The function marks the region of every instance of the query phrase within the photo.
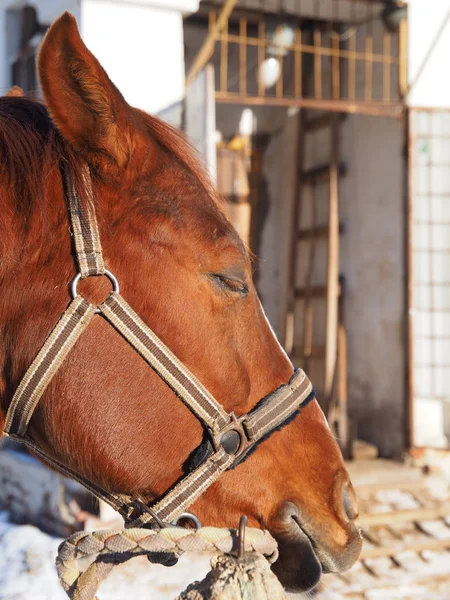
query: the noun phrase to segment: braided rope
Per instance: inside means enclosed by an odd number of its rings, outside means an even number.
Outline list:
[[[177,558],[186,551],[216,553],[214,552],[229,553],[237,549],[237,534],[235,530],[207,527],[196,530],[185,529],[178,527],[168,527],[160,530],[149,530],[138,528],[123,530],[101,530],[93,533],[81,532],[72,535],[60,545],[56,562],[57,572],[62,586],[71,600],[97,600],[96,593],[101,584],[115,566],[127,561],[136,556],[147,555],[150,561],[156,563],[164,563],[170,558]],[[278,558],[277,543],[268,531],[247,528],[245,534],[245,551],[264,555],[271,564]],[[94,562],[83,572],[79,569],[78,558],[90,557],[98,555]]]

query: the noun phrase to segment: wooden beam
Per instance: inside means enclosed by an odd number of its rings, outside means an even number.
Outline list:
[[[313,297],[315,298],[326,297],[327,291],[327,287],[324,285],[315,285],[310,289],[302,287],[295,290],[295,298],[301,299],[307,297]],[[340,287],[339,292],[340,294]]]
[[[196,56],[186,77],[186,88],[190,85],[195,77],[206,65],[211,57],[214,50],[217,35],[221,32],[236,4],[238,0],[226,0],[226,1],[219,15],[214,24],[208,33],[206,38]]]
[[[324,113],[312,118],[305,123],[305,133],[312,133],[331,126],[331,120],[333,115],[329,113]],[[339,119],[342,123],[346,118],[348,116],[344,113],[339,114]]]
[[[331,147],[329,173],[328,247],[327,268],[327,294],[325,346],[324,385],[324,412],[327,417],[330,406],[337,359],[338,321],[339,275],[339,214],[338,189],[340,168],[338,162],[339,124],[338,115],[335,114],[332,122],[331,135]]]
[[[392,481],[382,482],[378,481],[370,484],[356,485],[355,486],[358,496],[371,494],[381,490],[390,490],[394,487],[402,491],[410,491],[419,492],[427,489],[431,482],[437,480],[432,476],[428,475],[425,480],[421,472],[417,479],[407,480],[403,481],[399,479],[394,483]]]
[[[299,241],[309,240],[315,238],[322,238],[327,237],[328,233],[328,226],[317,226],[319,227],[300,229],[297,233]],[[340,234],[344,233],[344,226],[341,222],[339,225],[339,232]]]
[[[294,347],[292,354],[294,359],[299,359],[304,360],[308,358],[317,359],[324,359],[325,355],[325,348],[322,346],[313,346],[310,351],[310,354],[307,356],[305,356],[303,349],[298,347]]]
[[[430,508],[420,508],[394,511],[386,513],[378,513],[366,514],[359,517],[358,522],[358,526],[365,528],[372,526],[383,525],[387,525],[391,523],[409,522],[429,520],[434,520],[450,516],[450,502],[442,502],[439,506]]]
[[[347,378],[348,374],[347,357],[347,334],[344,326],[341,322],[338,327],[338,347],[337,362],[338,373],[337,390],[337,405],[338,437],[340,445],[344,455],[348,457],[352,451],[349,447],[348,404],[348,399]],[[342,290],[339,284],[339,296],[341,297]]]
[[[381,546],[373,548],[369,547],[363,547],[360,557],[360,560],[372,559],[377,558],[394,556],[395,554],[399,554],[406,551],[415,553],[427,550],[445,550],[450,549],[450,539],[445,540],[431,539],[427,539],[420,542],[408,543],[407,546],[403,545],[396,547],[390,546]]]
[[[219,91],[216,94],[216,102],[226,104],[237,104],[249,106],[275,106],[288,107],[309,108],[315,110],[326,110],[336,112],[345,112],[351,114],[363,114],[373,116],[378,116],[392,118],[402,118],[405,111],[405,106],[400,102],[386,104],[380,101],[375,101],[371,102],[351,100],[322,100],[314,98],[289,98],[265,97],[236,94],[229,92],[223,93]]]
[[[302,183],[305,185],[315,185],[321,183],[328,182],[330,179],[332,171],[332,165],[326,164],[311,169],[302,173]],[[337,170],[337,176],[344,176],[347,171],[345,164],[340,164],[336,166]]]
[[[296,237],[300,211],[301,185],[300,181],[301,175],[301,168],[295,168],[293,175],[293,196],[290,209],[290,224],[289,239],[290,249],[288,259],[288,264],[286,282],[286,299],[284,309],[284,317],[283,322],[284,326],[283,337],[285,350],[290,357],[292,355],[294,343],[295,315],[295,298],[294,289],[296,285],[297,251]],[[300,165],[303,161],[304,140],[303,129],[303,113],[301,112],[295,117],[297,132],[296,130],[295,151],[295,164]]]
[[[310,288],[306,287],[299,288],[295,289],[295,297],[298,299],[302,299],[308,297],[326,297],[327,289],[325,285],[315,285]]]

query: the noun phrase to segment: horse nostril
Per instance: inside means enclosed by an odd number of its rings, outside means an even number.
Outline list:
[[[355,520],[358,516],[358,508],[356,499],[354,491],[352,486],[348,484],[344,484],[342,488],[341,497],[342,495],[342,502],[346,516],[351,521]]]

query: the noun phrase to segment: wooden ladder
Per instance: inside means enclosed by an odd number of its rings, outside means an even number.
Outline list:
[[[347,167],[339,162],[339,143],[340,125],[344,117],[338,113],[322,113],[316,116],[310,111],[302,111],[299,116],[298,149],[300,166],[296,182],[296,195],[293,205],[288,294],[285,329],[285,348],[294,361],[303,365],[313,382],[318,394],[318,398],[327,417],[331,417],[338,425],[340,437],[347,436],[346,413],[346,366],[345,333],[342,322],[342,287],[339,278],[339,237],[344,228],[339,221],[339,178],[345,175]]]

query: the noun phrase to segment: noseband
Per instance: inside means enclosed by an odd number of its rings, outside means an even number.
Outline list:
[[[118,281],[105,267],[93,203],[89,173],[83,178],[91,203],[84,205],[80,200],[70,172],[65,171],[66,194],[79,272],[70,285],[72,300],[48,337],[18,386],[6,416],[5,434],[27,446],[44,461],[65,475],[76,480],[120,513],[129,527],[160,526],[179,518],[192,503],[227,470],[234,467],[248,456],[249,452],[274,431],[285,425],[314,398],[311,382],[301,369],[296,369],[290,381],[263,399],[247,414],[239,416],[227,412],[201,383],[141,319],[120,295]],[[99,314],[114,327],[185,404],[202,424],[207,434],[207,439],[196,452],[197,460],[187,473],[152,506],[148,506],[141,500],[125,494],[113,493],[86,479],[43,452],[28,433],[29,422],[44,392],[80,336],[91,322],[94,314]],[[77,285],[81,278],[105,275],[112,281],[113,290],[104,303],[97,306],[90,304],[78,294]]]

